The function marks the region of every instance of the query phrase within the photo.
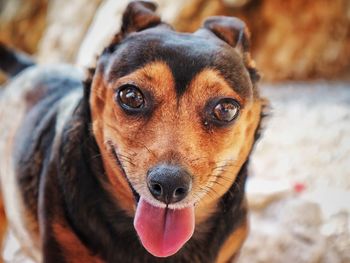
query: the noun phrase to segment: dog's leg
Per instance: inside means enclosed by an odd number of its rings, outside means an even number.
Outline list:
[[[0,263],[4,262],[3,261],[3,248],[5,236],[7,228],[7,221],[5,212],[3,202],[2,196],[0,194],[0,248],[1,250]]]

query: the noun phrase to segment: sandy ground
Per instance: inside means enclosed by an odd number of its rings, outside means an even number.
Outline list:
[[[294,83],[279,85],[262,85],[262,94],[271,101],[271,116],[267,119],[265,132],[254,153],[251,165],[251,174],[247,187],[248,199],[251,210],[250,214],[251,228],[250,234],[239,259],[239,263],[350,263],[350,257],[350,83],[324,82],[315,83]],[[6,262],[28,262],[18,252],[16,241],[11,238],[5,254]]]
[[[251,176],[247,186],[248,198],[251,209],[251,232],[242,252],[239,262],[250,263],[268,263],[273,262],[290,263],[339,263],[350,263],[350,97],[350,83],[324,82],[315,83],[294,83],[279,85],[262,85],[262,94],[271,101],[271,116],[267,121],[264,135],[257,147],[252,159]]]

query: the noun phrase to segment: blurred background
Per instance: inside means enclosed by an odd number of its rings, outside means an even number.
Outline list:
[[[196,30],[206,17],[214,15],[238,16],[246,22],[251,32],[252,54],[263,77],[260,85],[262,95],[270,100],[269,117],[265,119],[264,134],[253,155],[250,176],[247,187],[251,226],[250,234],[241,254],[240,263],[350,263],[350,0],[344,0],[283,0],[157,0],[162,18],[173,25],[177,30],[189,32]],[[97,55],[119,29],[122,12],[129,1],[125,0],[0,0],[0,41],[31,54],[41,63],[72,63],[83,69],[94,66]],[[4,254],[8,262],[15,262],[13,257],[20,254],[13,245]],[[0,83],[5,83],[5,77],[0,75]]]

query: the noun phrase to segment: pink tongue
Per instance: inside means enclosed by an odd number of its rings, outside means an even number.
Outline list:
[[[138,204],[134,221],[134,226],[140,238],[143,245],[147,250],[149,252],[155,256],[160,257],[167,257],[176,253],[191,237],[194,231],[194,207],[173,210],[175,209],[162,208],[156,207],[148,203],[141,197]]]

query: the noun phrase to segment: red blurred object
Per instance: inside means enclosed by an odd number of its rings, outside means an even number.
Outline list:
[[[306,185],[303,183],[295,183],[294,186],[294,191],[298,193],[299,193],[303,192],[306,188]]]

